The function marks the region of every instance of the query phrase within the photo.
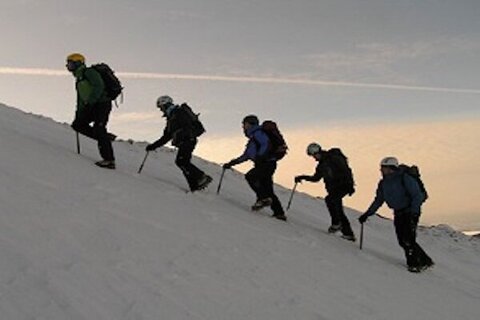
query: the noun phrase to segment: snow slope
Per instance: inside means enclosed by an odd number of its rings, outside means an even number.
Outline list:
[[[40,116],[31,115],[2,105],[0,109],[0,318],[8,320],[31,319],[45,320],[162,319],[284,319],[341,320],[382,319],[478,319],[480,312],[480,256],[479,241],[456,232],[447,226],[420,229],[419,241],[437,263],[434,269],[421,274],[411,274],[406,271],[402,252],[396,243],[391,221],[372,217],[365,227],[364,250],[360,251],[357,244],[326,233],[329,220],[324,201],[300,193],[294,198],[287,223],[270,218],[267,212],[253,213],[248,210],[254,198],[241,174],[227,171],[220,196],[215,194],[221,168],[198,158],[194,161],[216,179],[208,192],[185,194],[186,183],[174,163],[174,153],[166,148],[149,156],[141,176],[136,173],[144,155],[144,143],[114,142],[118,168],[114,171],[98,168],[91,163],[98,158],[95,142],[81,138],[82,156],[75,153],[75,135],[68,126]],[[354,229],[359,230],[358,212],[348,210]],[[288,199],[289,191],[278,187],[278,195],[285,204]]]

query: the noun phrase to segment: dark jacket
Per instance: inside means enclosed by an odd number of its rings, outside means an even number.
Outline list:
[[[408,212],[418,217],[421,211],[421,205],[424,197],[416,180],[401,170],[387,175],[379,182],[376,193],[376,196],[366,213],[373,216],[385,201],[389,207],[394,210],[394,214],[401,214],[405,212]]]
[[[304,180],[312,182],[318,182],[323,178],[326,190],[330,194],[332,193],[353,192],[353,181],[348,181],[352,179],[345,173],[351,171],[344,159],[338,155],[329,153],[328,151],[321,151],[321,157],[317,165],[314,175],[310,176],[301,176]]]
[[[162,146],[171,140],[172,140],[172,145],[179,147],[182,143],[188,140],[196,140],[192,132],[192,118],[181,108],[177,105],[171,105],[171,109],[167,109],[166,114],[167,122],[162,137],[152,144],[156,148]]]
[[[268,155],[270,141],[267,135],[261,128],[261,126],[257,125],[249,128],[245,134],[249,139],[242,155],[237,158],[232,160],[231,163],[234,165],[242,163],[248,160],[251,160],[255,162],[264,161],[275,161],[275,157]]]

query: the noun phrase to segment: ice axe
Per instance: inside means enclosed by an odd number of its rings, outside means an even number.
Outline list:
[[[361,223],[360,236],[359,247],[361,251],[363,247],[363,241],[364,227],[364,223]]]
[[[138,174],[140,174],[143,168],[149,153],[149,151],[147,151],[144,158],[138,171]]]
[[[226,169],[227,168],[223,168],[222,171],[221,175],[217,189],[217,195],[219,194],[221,187],[223,179]]]
[[[76,132],[76,137],[77,149],[77,153],[80,154],[80,145],[79,134],[80,133]]]
[[[291,205],[293,198],[298,182],[295,182],[294,187],[293,186],[292,191],[287,205],[286,210],[288,211]]]

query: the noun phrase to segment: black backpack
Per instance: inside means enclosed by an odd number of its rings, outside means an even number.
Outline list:
[[[422,202],[425,202],[428,198],[429,197],[427,191],[423,182],[421,179],[421,175],[419,169],[416,165],[409,166],[405,164],[401,164],[400,166],[399,164],[399,169],[403,171],[404,174],[407,174],[416,180],[418,184],[420,189],[424,197]],[[402,176],[402,183],[405,189],[405,183]]]
[[[192,135],[195,137],[199,137],[201,135],[206,132],[206,131],[203,125],[199,119],[199,114],[195,114],[191,108],[192,107],[188,106],[185,102],[179,106],[188,116],[190,118],[192,127],[191,126],[192,131]]]
[[[338,183],[341,187],[342,191],[344,191],[351,196],[355,191],[354,185],[355,185],[353,176],[353,172],[348,163],[348,159],[339,148],[333,148],[327,151],[328,155],[331,158],[330,163],[332,163],[337,171],[338,177],[341,181]]]
[[[122,93],[123,88],[119,79],[115,76],[114,72],[107,64],[103,63],[91,65],[101,76],[101,77],[104,82],[105,86],[105,90],[108,98],[113,101]]]
[[[280,132],[276,123],[270,120],[267,120],[262,123],[261,127],[269,139],[269,154],[275,157],[276,161],[282,159],[287,153],[288,147],[285,140],[283,136]]]

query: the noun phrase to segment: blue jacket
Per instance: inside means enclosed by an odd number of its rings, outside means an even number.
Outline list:
[[[376,193],[376,197],[366,212],[369,215],[374,215],[379,208],[386,202],[389,207],[394,210],[394,214],[399,214],[405,212],[409,212],[413,215],[418,217],[421,212],[421,205],[423,201],[423,195],[416,180],[407,174],[400,170],[399,170],[391,174],[387,175],[379,182]]]
[[[249,139],[246,146],[245,150],[243,154],[237,158],[231,161],[235,164],[239,164],[244,162],[248,160],[251,160],[255,162],[263,160],[270,161],[275,161],[275,157],[268,157],[269,143],[269,138],[259,125],[249,128],[245,134]]]

